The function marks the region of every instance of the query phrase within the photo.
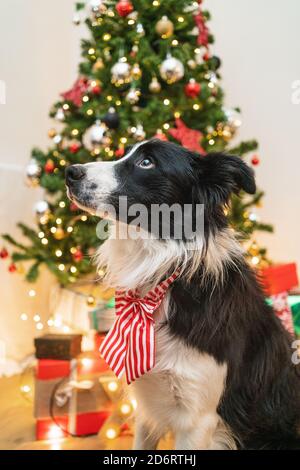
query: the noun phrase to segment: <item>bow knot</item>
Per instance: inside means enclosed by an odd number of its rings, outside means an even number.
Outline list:
[[[120,291],[116,291],[115,304],[117,318],[113,326],[105,338],[100,348],[100,353],[119,379],[125,371],[128,384],[154,367],[155,359],[154,322],[153,314],[159,307],[170,285],[175,281],[179,274],[177,271],[168,278],[146,294],[144,297],[140,297],[138,290]]]

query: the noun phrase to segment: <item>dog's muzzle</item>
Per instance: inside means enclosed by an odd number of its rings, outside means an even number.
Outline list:
[[[72,165],[66,168],[65,175],[66,180],[66,184],[71,187],[75,184],[83,180],[86,175],[86,170],[83,165],[77,164],[76,165]]]

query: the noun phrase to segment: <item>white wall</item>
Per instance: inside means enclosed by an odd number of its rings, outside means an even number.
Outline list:
[[[216,37],[215,50],[223,60],[222,74],[224,87],[227,95],[226,103],[230,106],[241,106],[243,113],[243,124],[239,137],[244,139],[256,137],[260,144],[259,154],[261,158],[261,164],[256,169],[258,183],[266,193],[263,207],[258,211],[262,219],[275,225],[275,235],[261,235],[258,239],[268,247],[271,258],[277,261],[297,261],[300,269],[300,247],[299,240],[300,222],[299,218],[300,190],[299,178],[300,174],[300,105],[291,104],[292,82],[300,78],[300,32],[299,28],[300,4],[299,0],[289,0],[285,2],[278,0],[225,0],[207,0],[205,3],[212,13],[213,18],[211,25]]]
[[[22,168],[28,162],[31,148],[36,145],[44,147],[49,144],[47,132],[51,125],[48,113],[51,105],[58,99],[59,93],[70,86],[76,74],[78,51],[78,37],[79,33],[72,23],[74,0],[11,0],[8,2],[0,1],[0,79],[6,82],[7,96],[6,105],[0,105],[0,233],[7,232],[17,235],[16,222],[22,220],[33,224],[33,202],[43,195],[37,190],[24,186]],[[18,318],[23,311],[32,316],[38,312],[45,320],[48,314],[47,303],[49,288],[49,276],[45,275],[36,287],[37,297],[31,300],[27,294],[29,287],[19,274],[10,274],[7,270],[8,262],[0,260],[0,340],[5,340],[9,357],[19,358],[33,350],[32,339],[35,329],[32,320],[23,323]],[[8,168],[4,169],[3,164],[20,166],[21,171],[14,171]],[[0,239],[0,247],[4,246]]]
[[[258,184],[267,191],[264,206],[260,211],[261,217],[277,226],[275,235],[260,237],[270,249],[270,255],[278,261],[297,260],[300,267],[300,251],[298,245],[300,195],[299,188],[300,151],[298,142],[300,106],[291,105],[291,83],[300,77],[300,54],[299,27],[300,3],[296,0],[289,0],[285,4],[280,0],[206,0],[206,5],[211,11],[213,18],[211,25],[216,38],[215,52],[219,54],[223,62],[222,71],[228,106],[241,106],[244,123],[240,134],[242,138],[257,138],[260,142],[261,165],[257,169]],[[21,167],[27,163],[32,145],[48,146],[47,131],[51,125],[48,115],[49,108],[61,92],[69,87],[75,77],[79,53],[80,30],[72,25],[73,0],[12,0],[0,3],[0,80],[5,80],[7,85],[7,105],[0,105],[0,164],[15,164]],[[20,312],[39,313],[46,319],[47,313],[46,298],[49,290],[48,275],[44,277],[37,287],[38,296],[34,301],[27,297],[28,287],[17,274],[12,275],[7,272],[7,263],[0,260],[0,340],[6,339],[9,355],[19,357],[32,350],[32,335],[34,331],[32,322],[24,323],[19,320]],[[16,234],[15,222],[20,220],[32,222],[32,203],[39,197],[36,190],[30,190],[24,186],[22,173],[0,168],[0,233],[6,231]]]

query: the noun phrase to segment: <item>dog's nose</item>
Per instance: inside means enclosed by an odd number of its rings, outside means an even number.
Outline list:
[[[76,165],[72,165],[66,168],[65,177],[66,175],[66,182],[68,183],[72,183],[72,182],[81,180],[85,175],[86,173],[86,171],[83,165],[78,164]]]

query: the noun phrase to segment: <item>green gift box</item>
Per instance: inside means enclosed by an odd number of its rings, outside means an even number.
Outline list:
[[[298,335],[300,335],[300,295],[290,295],[288,299],[289,300],[289,304],[291,308],[293,317],[295,332]]]

